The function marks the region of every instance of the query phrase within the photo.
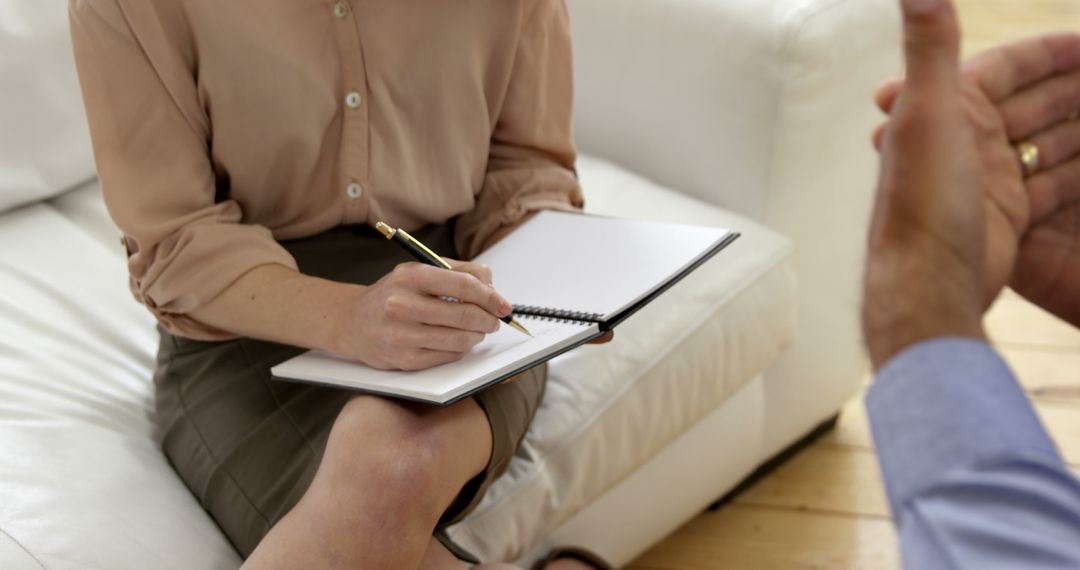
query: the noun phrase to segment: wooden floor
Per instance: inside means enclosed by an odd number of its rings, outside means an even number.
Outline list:
[[[798,568],[875,569],[900,568],[896,543],[860,396],[846,406],[837,429],[787,462],[718,512],[700,515],[639,558],[629,568],[636,570],[778,569]],[[987,320],[988,332],[1016,371],[1067,461],[1080,472],[1080,333],[1009,292],[992,309]],[[967,55],[996,43],[1045,31],[1067,29],[1080,32],[1080,0],[959,0]]]

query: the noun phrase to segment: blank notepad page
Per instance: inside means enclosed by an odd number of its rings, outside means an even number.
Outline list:
[[[687,269],[731,234],[728,229],[679,225],[560,212],[544,211],[475,259],[492,267],[495,287],[503,297],[516,305],[540,307],[597,314],[604,320],[633,305]]]

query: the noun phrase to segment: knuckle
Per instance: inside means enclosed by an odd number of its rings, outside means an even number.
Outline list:
[[[389,295],[384,302],[384,312],[387,317],[394,320],[400,320],[406,317],[409,312],[408,302],[401,295]]]
[[[403,263],[394,267],[394,269],[386,276],[389,284],[396,286],[413,281],[415,278],[415,268],[413,263]]]
[[[1072,113],[1075,109],[1075,94],[1070,86],[1069,91],[1061,90],[1056,90],[1046,95],[1042,107],[1042,111],[1046,116],[1056,118],[1065,117]]]
[[[456,322],[457,328],[469,328],[472,319],[470,318],[471,312],[471,306],[465,303],[460,303],[456,311]]]
[[[423,277],[428,270],[432,269],[430,266],[416,262],[409,262],[400,264],[395,268],[399,273],[399,275],[402,279],[410,281]]]
[[[458,279],[461,285],[466,288],[469,289],[475,288],[479,283],[479,279],[475,275],[470,272],[458,273]]]
[[[498,309],[501,304],[501,299],[498,293],[493,290],[489,288],[486,293],[486,301],[487,305],[493,313],[498,311]]]
[[[422,368],[420,360],[421,360],[419,351],[408,351],[399,355],[397,359],[397,367],[402,370],[407,371],[414,371]]]
[[[462,332],[454,335],[449,345],[449,350],[457,352],[463,352],[468,350],[473,346],[471,342],[471,333]]]
[[[461,352],[465,352],[471,349],[482,341],[485,335],[483,333],[471,332],[463,335],[464,344]]]
[[[471,274],[465,273],[455,273],[452,277],[452,287],[454,292],[454,296],[460,299],[469,299],[473,297],[469,294],[473,289],[473,283],[477,281]]]
[[[481,282],[485,282],[490,280],[491,271],[488,265],[477,263],[470,263],[467,269],[467,272]]]

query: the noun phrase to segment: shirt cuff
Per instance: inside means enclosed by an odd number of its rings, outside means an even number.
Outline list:
[[[1038,454],[1059,465],[1062,461],[1009,368],[994,349],[983,342],[960,338],[943,338],[922,342],[901,352],[882,367],[866,398],[866,405],[890,504],[894,513],[899,513],[904,504],[955,470],[1007,456]]]
[[[198,340],[213,341],[237,338],[235,334],[205,325],[189,315],[220,295],[251,270],[264,265],[277,264],[296,270],[296,262],[286,249],[274,239],[269,229],[260,225],[213,222],[187,225],[166,239],[156,243],[130,257],[131,288],[136,298],[150,309],[165,330],[173,334]]]

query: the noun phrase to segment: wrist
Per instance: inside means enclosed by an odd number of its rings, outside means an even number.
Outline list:
[[[358,305],[361,299],[366,293],[369,288],[366,286],[346,283],[328,282],[332,285],[332,289],[319,296],[319,305],[318,312],[322,326],[315,327],[316,332],[315,344],[319,349],[334,353],[349,356],[352,351],[352,344],[350,340],[355,334],[357,324],[354,312],[350,308]]]
[[[874,370],[878,370],[899,353],[912,346],[931,339],[948,337],[963,338],[986,341],[986,337],[980,319],[964,317],[950,319],[948,315],[930,314],[922,314],[876,320],[869,316],[864,324],[864,331],[868,352]]]
[[[964,337],[985,340],[982,324],[983,305],[979,278],[976,270],[966,270],[962,263],[939,255],[899,255],[895,249],[879,249],[871,253],[865,276],[862,326],[866,344],[873,367],[877,370],[899,352],[917,343],[939,337]]]

